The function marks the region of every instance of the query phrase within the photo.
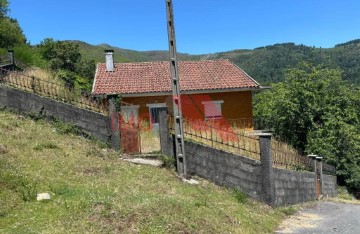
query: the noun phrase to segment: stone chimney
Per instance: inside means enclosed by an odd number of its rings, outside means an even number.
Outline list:
[[[114,71],[114,61],[113,57],[114,51],[112,50],[105,50],[106,67],[106,71]]]
[[[8,50],[9,56],[10,64],[15,65],[14,50]]]

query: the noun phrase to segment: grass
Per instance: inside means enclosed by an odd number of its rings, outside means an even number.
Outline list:
[[[118,153],[95,142],[75,135],[58,133],[54,126],[41,119],[37,121],[17,116],[2,109],[0,113],[0,144],[2,150],[0,154],[0,233],[196,233],[272,233],[285,215],[281,210],[271,208],[244,196],[241,192],[227,190],[200,179],[200,184],[195,186],[184,183],[179,180],[173,170],[129,164],[119,159]],[[36,202],[35,193],[51,193],[51,200],[46,202]]]
[[[160,137],[158,132],[151,128],[149,123],[146,121],[141,121],[140,124],[140,134],[141,148],[141,152],[144,153],[148,153],[159,152],[161,148],[160,147]]]
[[[354,204],[360,205],[360,200],[358,200],[350,193],[348,191],[346,188],[347,187],[339,186],[337,188],[337,195],[336,197],[326,198],[324,199],[327,200],[337,202],[345,203]]]

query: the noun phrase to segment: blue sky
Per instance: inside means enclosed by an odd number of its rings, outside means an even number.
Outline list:
[[[286,42],[326,48],[332,47],[336,44],[360,38],[360,1],[356,0],[240,0],[174,0],[175,21],[178,52],[197,54],[220,52],[236,49],[252,49],[257,47]],[[59,1],[47,0],[10,0],[10,15],[18,20],[29,41],[33,44],[37,44],[46,37],[50,37],[60,40],[81,40],[95,45],[104,43],[123,48],[143,51],[148,50],[168,50],[167,40],[165,0],[63,0]]]

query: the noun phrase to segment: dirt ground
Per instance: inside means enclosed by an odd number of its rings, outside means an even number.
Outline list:
[[[294,233],[298,234],[317,233],[337,233],[360,234],[360,204],[351,204],[329,201],[323,201],[317,203],[298,212],[294,215],[283,221],[279,228],[275,233]]]

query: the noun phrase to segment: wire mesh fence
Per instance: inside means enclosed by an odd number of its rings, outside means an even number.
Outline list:
[[[29,76],[25,74],[27,73],[14,71],[10,72],[0,68],[1,77],[0,75],[0,84],[12,87],[18,89],[36,94],[40,96],[46,97],[77,106],[77,107],[90,110],[106,115],[108,114],[108,106],[106,102],[103,98],[98,97],[94,97],[90,92],[74,88],[70,88],[60,83],[53,82],[40,79],[33,76]]]

